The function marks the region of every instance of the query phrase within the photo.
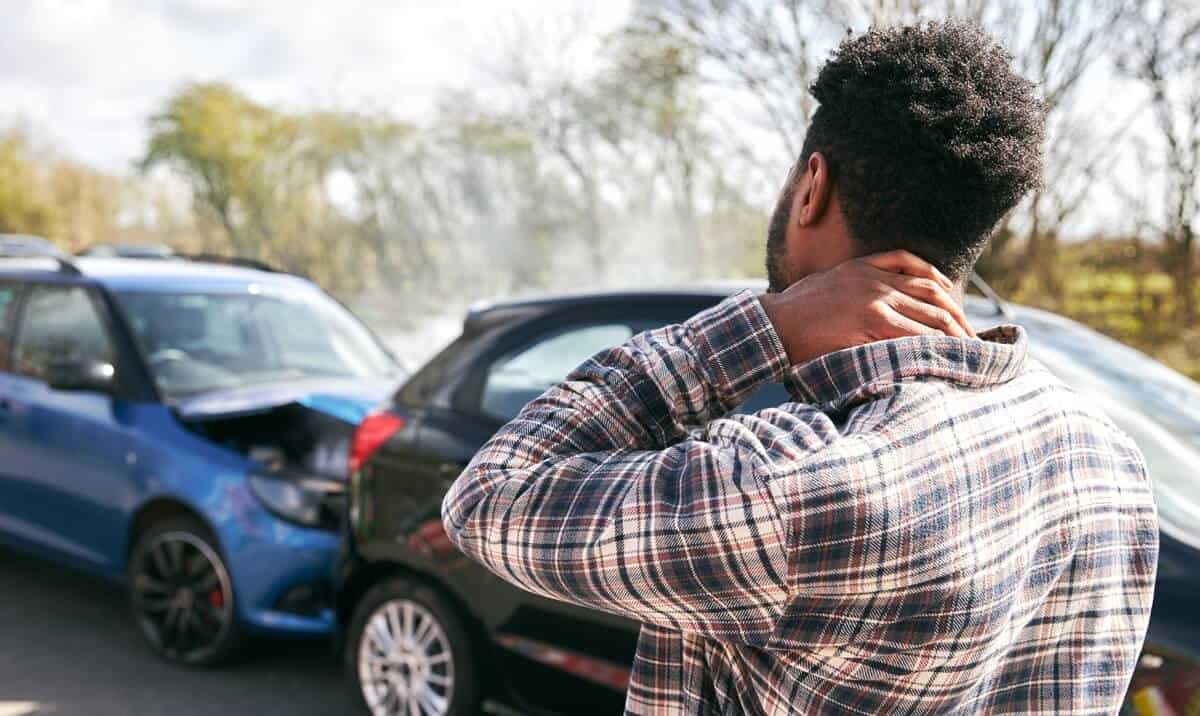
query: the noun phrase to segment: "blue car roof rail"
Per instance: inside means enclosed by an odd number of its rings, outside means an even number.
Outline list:
[[[304,277],[303,275],[292,271],[288,271],[259,260],[241,257],[202,252],[193,254],[178,254],[178,256],[190,261],[242,267],[273,273],[293,275]]]
[[[82,274],[78,267],[66,256],[55,256],[51,257],[58,262],[58,270],[62,273],[75,276],[80,276]]]
[[[0,254],[0,260],[6,259],[28,261],[32,259],[49,259],[55,261],[57,265],[57,271],[65,275],[76,276],[81,276],[82,272],[68,257],[60,255],[54,256],[25,256]]]

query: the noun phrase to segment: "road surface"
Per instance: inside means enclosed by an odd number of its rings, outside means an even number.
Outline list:
[[[142,642],[119,587],[22,556],[0,547],[0,716],[123,716],[136,715],[219,716],[328,715],[352,713],[350,696],[342,680],[340,670],[325,641],[256,643],[236,666],[219,670],[195,670],[172,667],[155,658]]]

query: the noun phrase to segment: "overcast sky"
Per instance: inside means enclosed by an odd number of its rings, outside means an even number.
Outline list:
[[[404,116],[419,114],[439,87],[476,86],[487,80],[482,62],[501,40],[497,30],[526,19],[587,8],[588,25],[597,35],[617,25],[629,13],[629,0],[397,0],[289,0],[4,0],[0,49],[0,126],[16,121],[66,155],[111,171],[125,171],[144,149],[146,119],[161,106],[167,96],[189,80],[230,81],[257,100],[292,107],[382,107]]]

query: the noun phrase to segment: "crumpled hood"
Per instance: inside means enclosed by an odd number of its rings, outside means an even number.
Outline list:
[[[387,396],[395,387],[392,381],[378,381],[343,379],[306,379],[297,381],[275,382],[204,393],[179,400],[173,406],[180,418],[187,421],[198,422],[264,413],[289,404],[294,403],[354,425],[360,422],[367,413]]]

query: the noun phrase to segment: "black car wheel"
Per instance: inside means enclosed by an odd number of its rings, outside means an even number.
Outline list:
[[[391,578],[377,585],[367,592],[356,609],[347,632],[345,664],[361,705],[372,716],[410,715],[417,716],[472,716],[479,712],[480,696],[477,672],[469,636],[455,609],[434,591],[420,582],[404,578]]]
[[[213,666],[229,659],[239,643],[239,629],[234,616],[234,598],[230,576],[213,538],[205,527],[194,518],[178,517],[158,523],[140,535],[129,559],[129,581],[133,613],[144,636],[156,653],[171,662],[195,666]]]

